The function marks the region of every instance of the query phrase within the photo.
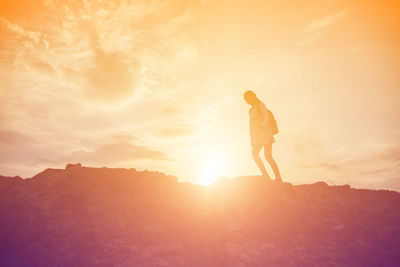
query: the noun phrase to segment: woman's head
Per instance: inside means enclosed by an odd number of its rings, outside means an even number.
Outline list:
[[[248,103],[249,105],[253,105],[259,102],[259,100],[254,92],[250,90],[247,90],[244,94],[243,96],[247,104]]]

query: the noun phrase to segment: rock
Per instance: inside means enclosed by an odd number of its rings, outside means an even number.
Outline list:
[[[73,163],[68,163],[65,168],[65,170],[78,168],[82,167],[82,164],[81,163],[71,164]]]

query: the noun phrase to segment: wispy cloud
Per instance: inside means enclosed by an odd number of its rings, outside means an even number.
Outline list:
[[[396,145],[397,146],[386,147],[376,151],[372,154],[358,157],[351,157],[343,159],[331,159],[331,161],[315,161],[302,164],[301,167],[305,169],[318,169],[332,173],[336,173],[332,180],[338,183],[347,183],[350,179],[353,185],[359,186],[368,185],[368,187],[379,188],[392,188],[400,191],[398,174],[400,170],[400,146]]]
[[[328,16],[318,19],[315,20],[311,22],[302,29],[302,32],[307,33],[317,31],[327,27],[343,18],[348,12],[348,11],[349,10],[345,9],[343,10]]]
[[[124,141],[119,142],[106,144],[101,145],[93,150],[89,151],[85,151],[83,150],[74,152],[67,157],[74,161],[80,161],[85,163],[94,164],[111,164],[127,162],[131,162],[137,160],[147,159],[158,160],[170,160],[165,153],[142,146],[134,144]]]
[[[24,144],[24,145],[35,140],[33,139],[27,135],[17,131],[1,130],[0,128],[0,143],[9,144]]]
[[[169,127],[165,128],[159,131],[158,134],[159,136],[169,138],[179,137],[190,136],[194,134],[196,132],[196,128],[194,126],[187,124],[181,124],[183,123]]]
[[[300,34],[305,34],[306,36],[296,44],[298,45],[296,46],[300,47],[312,44],[323,36],[321,32],[322,30],[335,23],[344,17],[345,17],[349,10],[345,9],[333,14],[313,21],[306,25],[300,32]]]
[[[366,45],[363,45],[359,46],[351,48],[344,52],[344,55],[356,54],[362,52],[367,49],[368,46]]]
[[[318,34],[311,35],[310,37],[303,39],[297,43],[297,47],[300,47],[312,44],[313,43],[319,39],[321,38],[321,34],[317,33]]]
[[[35,43],[39,43],[41,40],[41,33],[32,31],[26,29],[20,25],[11,23],[11,22],[6,19],[2,18],[0,18],[0,23],[6,26],[6,28],[14,33],[19,36],[27,38],[35,42]]]

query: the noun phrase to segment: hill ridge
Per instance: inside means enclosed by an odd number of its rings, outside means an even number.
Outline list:
[[[275,184],[256,176],[244,176],[233,179],[220,179],[210,187],[178,182],[176,177],[158,172],[119,168],[102,168],[86,167],[79,164],[68,164],[65,169],[47,169],[29,179],[18,177],[0,177],[0,235],[3,241],[0,245],[0,265],[5,266],[211,266],[316,266],[320,265],[329,266],[397,266],[400,261],[400,194],[394,191],[382,190],[356,189],[347,186],[328,186],[324,181],[307,185]]]

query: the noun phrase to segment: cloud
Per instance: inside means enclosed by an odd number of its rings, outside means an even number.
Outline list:
[[[124,142],[128,142],[137,141],[138,139],[134,136],[130,134],[125,132],[120,132],[122,133],[117,133],[113,135],[112,134],[112,138],[118,141]]]
[[[321,30],[333,24],[341,19],[348,13],[348,9],[345,9],[341,11],[325,17],[320,19],[315,20],[306,25],[301,31],[300,33],[309,35],[297,43],[297,47],[301,47],[312,44],[313,43],[322,37]]]
[[[32,142],[35,140],[30,137],[26,135],[16,131],[4,130],[0,130],[0,143],[9,144],[19,144],[28,142]]]
[[[110,164],[112,164],[124,162],[128,162],[141,159],[160,160],[170,160],[163,152],[150,149],[146,147],[133,144],[126,141],[120,141],[118,142],[105,144],[98,147],[91,151],[86,151],[82,150],[71,153],[68,157],[71,161],[79,161],[83,163]]]
[[[100,49],[96,49],[95,51],[93,67],[85,73],[85,77],[87,80],[89,85],[86,91],[87,98],[103,99],[109,101],[119,100],[131,96],[138,82],[139,78],[140,65],[139,62],[132,60],[127,61],[127,56],[123,53],[119,52],[109,53],[109,54]]]
[[[367,45],[361,45],[363,46],[359,46],[351,48],[344,52],[344,55],[356,54],[361,52],[367,49]]]
[[[128,133],[124,132],[116,133],[105,138],[84,137],[80,137],[72,135],[58,136],[58,140],[51,139],[51,134],[44,135],[40,133],[40,138],[34,138],[21,132],[9,130],[0,130],[0,173],[10,175],[20,175],[29,177],[44,168],[58,168],[63,166],[68,162],[81,162],[85,164],[107,165],[130,164],[139,160],[169,162],[171,160],[164,152],[152,149],[143,145],[135,144],[139,139]],[[82,149],[83,146],[88,149]]]
[[[393,189],[399,191],[400,191],[400,176],[396,176],[396,177],[389,179],[388,178],[387,184],[387,188]]]
[[[53,75],[57,74],[56,73],[56,70],[49,64],[40,59],[34,58],[33,58],[29,60],[30,62],[30,64],[33,68],[34,69],[42,72],[46,74]]]
[[[357,168],[362,167],[365,169],[364,173],[376,173],[376,170],[381,168],[375,168],[381,165],[386,166],[390,166],[395,167],[400,169],[400,146],[393,146],[395,147],[386,148],[379,151],[375,151],[373,154],[367,155],[363,157],[358,157],[341,160],[333,162],[317,162],[309,164],[305,164],[303,167],[309,168],[320,167],[326,169],[331,169],[341,171],[348,170],[346,169],[357,167]]]
[[[57,8],[48,0],[47,6],[33,12],[27,19],[19,20],[14,17],[0,18],[0,74],[2,82],[0,86],[0,95],[2,102],[0,109],[1,124],[5,127],[18,127],[39,140],[22,141],[22,135],[14,132],[0,132],[1,157],[2,161],[1,170],[21,174],[21,170],[27,170],[26,166],[60,167],[67,162],[76,160],[115,165],[124,162],[143,160],[137,167],[153,160],[164,161],[170,160],[164,152],[149,148],[145,145],[153,141],[142,137],[161,125],[149,119],[155,106],[155,97],[167,94],[164,86],[158,80],[154,85],[154,97],[146,94],[146,101],[130,101],[138,90],[143,87],[142,81],[149,79],[143,71],[143,66],[160,76],[164,75],[176,79],[174,73],[180,65],[173,60],[178,53],[181,61],[185,61],[184,69],[187,63],[196,60],[197,52],[195,44],[184,50],[179,43],[183,36],[179,32],[185,21],[175,19],[186,16],[187,10],[184,6],[178,11],[161,1],[102,2],[98,1],[87,1],[78,3],[57,2]],[[123,132],[110,139],[98,141],[109,134],[110,130]],[[137,139],[129,133],[136,131],[144,143],[136,144]],[[164,71],[164,67],[171,71],[167,75]],[[175,90],[172,82],[168,90]],[[45,16],[47,23],[42,23]],[[168,27],[172,22],[173,28]],[[99,100],[110,103],[105,104]]]
[[[395,145],[391,147],[387,147],[377,151],[372,154],[358,157],[352,157],[340,160],[324,161],[319,161],[308,163],[302,163],[300,168],[307,169],[321,169],[331,174],[336,174],[334,180],[339,183],[342,182],[349,182],[346,180],[351,180],[353,185],[367,185],[372,188],[390,188],[393,183],[399,184],[398,177],[400,170],[400,146]]]
[[[166,137],[171,138],[178,137],[189,136],[195,133],[196,132],[196,128],[194,126],[187,124],[176,124],[178,125],[173,125],[175,126],[165,128],[158,132],[158,135],[162,137]]]
[[[313,35],[300,41],[297,43],[297,47],[300,47],[312,44],[313,43],[319,39],[321,38],[321,34],[316,34],[314,35]]]
[[[26,133],[12,130],[0,130],[0,171],[8,173],[11,175],[25,175],[24,171],[39,164],[47,164],[56,162],[55,158],[54,156],[58,153],[54,153],[53,148],[49,145],[45,144],[43,140],[32,137]]]
[[[80,92],[88,100],[101,100],[112,103],[122,102],[127,99],[133,98],[138,89],[155,90],[162,95],[175,90],[178,76],[198,62],[199,53],[197,42],[186,40],[183,33],[188,30],[186,26],[195,17],[196,11],[193,7],[197,5],[197,0],[189,4],[185,1],[173,0],[167,3],[163,1],[87,1],[79,3],[44,1],[33,10],[28,20],[15,20],[11,18],[1,18],[0,24],[5,31],[0,30],[0,51],[16,64],[16,68],[12,72],[20,72],[18,76],[30,76],[21,71],[28,66],[45,74],[52,74],[53,70],[57,72],[52,79],[58,82],[62,80],[63,85]],[[15,4],[11,3],[7,9],[22,12],[19,7],[24,7],[24,3],[19,1]],[[39,82],[50,77],[35,77],[32,82]],[[46,23],[42,23],[42,16],[46,16]]]
[[[320,19],[315,20],[310,23],[303,28],[302,32],[307,33],[317,31],[322,29],[336,22],[345,16],[348,12],[348,11],[349,10],[345,9],[341,11],[325,17]]]
[[[7,20],[3,18],[0,18],[0,23],[1,23],[7,27],[8,29],[17,35],[21,36],[22,37],[28,38],[35,42],[35,43],[39,43],[41,40],[41,33],[27,30],[23,27],[20,25],[11,23]]]

